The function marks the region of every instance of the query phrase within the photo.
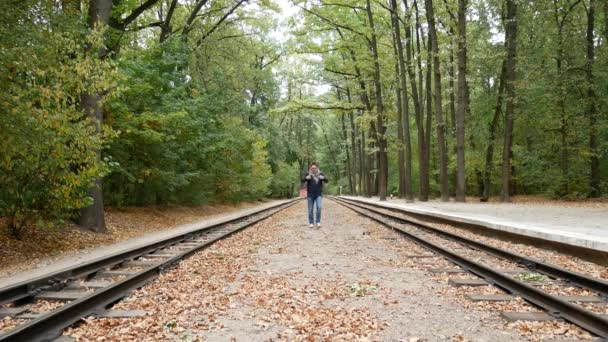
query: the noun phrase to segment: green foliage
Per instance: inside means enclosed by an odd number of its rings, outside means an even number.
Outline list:
[[[120,61],[120,67],[126,77],[120,85],[121,95],[107,105],[111,113],[108,123],[122,134],[111,143],[106,153],[116,163],[112,173],[105,179],[106,198],[110,204],[118,206],[176,203],[201,203],[209,201],[235,201],[258,198],[267,195],[272,176],[267,158],[266,141],[262,136],[244,125],[241,115],[225,111],[228,103],[237,100],[228,94],[220,94],[225,79],[221,77],[204,86],[196,74],[191,75],[193,66],[189,62],[190,50],[181,40],[173,39],[162,45],[156,44],[147,49],[129,51]]]
[[[94,134],[94,129],[79,106],[80,96],[83,92],[105,89],[115,76],[109,63],[101,62],[85,53],[83,42],[96,46],[100,32],[87,37],[81,32],[79,19],[65,16],[50,5],[32,1],[23,1],[8,10],[4,2],[0,10],[0,46],[0,119],[0,216],[8,217],[9,228],[17,238],[21,229],[26,223],[46,221],[50,224],[59,222],[75,210],[91,204],[85,192],[92,183],[92,179],[103,174],[106,166],[98,161],[95,151],[101,148],[102,138]]]
[[[294,193],[298,188],[300,180],[299,179],[299,174],[300,172],[297,163],[289,164],[283,161],[280,161],[277,166],[277,169],[272,180],[271,187],[271,191],[274,196],[281,197],[291,197],[296,193]]]
[[[540,194],[555,198],[576,199],[589,196],[591,166],[589,102],[586,68],[586,38],[588,1],[557,0],[553,1],[518,1],[518,28],[515,93],[515,123],[513,139],[512,172],[515,194]],[[279,113],[297,111],[303,117],[311,109],[322,109],[330,104],[339,104],[342,110],[323,110],[328,118],[322,125],[330,132],[328,142],[319,131],[314,132],[313,144],[321,145],[313,159],[322,160],[326,171],[335,163],[339,163],[339,177],[333,184],[347,184],[345,151],[334,151],[345,141],[331,125],[339,125],[340,115],[352,110],[358,118],[356,130],[369,130],[373,114],[361,109],[364,104],[361,98],[359,79],[363,81],[369,98],[374,102],[373,71],[370,43],[370,31],[364,11],[366,0],[339,1],[324,5],[314,2],[298,0],[298,4],[307,9],[291,20],[295,35],[290,45],[294,52],[305,52],[301,59],[306,65],[298,78],[287,73],[295,82],[331,84],[331,91],[323,94],[308,91],[306,85],[298,85],[301,96],[280,108]],[[505,2],[492,0],[473,0],[468,2],[467,31],[467,77],[470,108],[466,115],[465,146],[467,195],[479,196],[482,185],[490,136],[490,125],[496,109],[501,66],[506,54],[504,43],[504,28]],[[389,146],[389,171],[388,194],[398,191],[398,149],[404,147],[397,143],[395,89],[398,85],[392,48],[390,12],[378,3],[371,2],[380,51],[379,61],[382,81],[382,93]],[[449,182],[454,195],[456,164],[454,124],[450,111],[450,81],[456,82],[456,23],[454,16],[459,7],[456,1],[432,2],[438,25],[438,37],[443,99],[443,114],[447,141]],[[608,38],[606,34],[606,13],[596,0],[594,45],[593,86],[597,100],[598,157],[600,164],[601,193],[608,192],[608,64]],[[495,133],[490,183],[490,195],[498,195],[501,188],[505,101],[504,100]],[[431,142],[430,163],[430,187],[433,195],[439,195],[439,162],[435,114],[432,113],[429,129]],[[419,57],[415,30],[412,55],[416,70],[418,60],[422,60],[420,74],[415,73],[418,90],[425,99],[428,31],[423,30]],[[417,126],[413,116],[412,90],[408,80],[409,96],[410,132],[412,147],[412,189],[418,189],[418,166]],[[403,26],[416,24],[417,11],[424,27],[427,13],[423,5],[405,10],[402,2],[397,2]],[[557,18],[564,18],[561,51]],[[344,94],[349,89],[352,101],[347,103]],[[338,87],[344,95],[339,99],[335,94]],[[558,58],[562,66],[561,75],[557,69]],[[455,71],[451,76],[450,67]]]

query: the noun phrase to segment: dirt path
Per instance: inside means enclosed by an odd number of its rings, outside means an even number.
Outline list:
[[[91,319],[66,333],[80,339],[124,340],[247,341],[292,340],[429,341],[449,340],[462,341],[518,341],[527,339],[511,330],[495,329],[506,324],[497,314],[468,310],[453,300],[437,295],[448,285],[437,282],[416,267],[418,261],[403,255],[424,253],[397,235],[333,202],[325,200],[322,229],[310,229],[306,223],[305,203],[300,203],[268,220],[223,241],[181,263],[179,267],[164,274],[160,279],[141,289],[115,307],[119,309],[143,309],[149,311],[149,316],[126,319]]]

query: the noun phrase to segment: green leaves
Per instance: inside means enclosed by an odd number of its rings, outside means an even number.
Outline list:
[[[80,94],[89,89],[107,90],[117,75],[110,62],[102,62],[85,54],[79,43],[88,39],[82,35],[79,20],[58,12],[49,4],[44,5],[34,1],[23,1],[17,10],[8,11],[14,15],[3,21],[2,26],[8,25],[23,34],[17,39],[9,35],[2,35],[0,43],[4,48],[0,50],[0,148],[2,155],[0,162],[0,216],[9,216],[9,227],[17,237],[21,228],[28,223],[52,226],[92,201],[85,194],[94,178],[101,176],[106,169],[106,165],[97,160],[96,153],[102,146],[103,138],[96,135],[80,107]],[[95,36],[102,33],[95,33],[90,38],[91,43],[95,41]],[[19,25],[11,26],[18,21]]]

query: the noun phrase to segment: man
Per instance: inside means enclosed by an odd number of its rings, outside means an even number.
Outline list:
[[[320,220],[321,218],[322,196],[323,183],[327,183],[328,181],[324,174],[320,171],[317,163],[312,163],[309,170],[301,181],[307,183],[307,192],[308,214],[310,228],[313,228],[315,221],[318,228],[320,228],[321,224]],[[316,205],[316,222],[314,219],[313,210]]]

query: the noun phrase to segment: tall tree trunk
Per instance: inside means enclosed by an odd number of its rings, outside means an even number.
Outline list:
[[[353,191],[354,189],[353,195],[358,195],[357,186],[357,156],[361,154],[357,152],[357,148],[361,148],[357,143],[356,138],[357,134],[354,119],[354,112],[349,110],[349,116],[351,139],[352,164],[352,173]],[[346,92],[348,102],[352,104],[352,99],[350,89],[347,85]],[[359,184],[359,189],[361,189],[360,186]],[[360,179],[360,173],[359,176]]]
[[[365,132],[362,128],[361,133],[360,163],[361,167],[360,177],[363,184],[362,193],[369,197],[372,193],[371,168],[373,164],[372,161],[372,156],[368,154],[366,150]],[[364,78],[359,67],[357,65],[356,53],[352,49],[348,49],[350,57],[354,64],[355,73],[359,87],[359,93],[361,101],[364,104],[366,111],[371,113],[372,107],[368,94]],[[373,122],[369,131],[370,136],[375,136],[375,130]],[[343,40],[344,36],[338,28],[337,32]],[[373,150],[372,138],[369,143],[370,146],[370,150]]]
[[[399,59],[398,47],[400,43],[394,28],[399,26],[398,20],[396,17],[396,13],[395,6],[396,0],[391,0],[391,23],[393,30],[393,49],[395,61],[395,75],[396,81],[395,90],[397,113],[398,152],[399,189],[398,194],[399,198],[406,198],[406,186],[405,163],[405,153],[404,146],[401,146],[404,142],[403,114],[402,93],[402,85],[400,77],[401,73]]]
[[[594,88],[595,84],[593,74],[594,50],[594,32],[595,10],[595,0],[590,0],[589,8],[587,14],[587,60],[586,73],[588,88],[588,100],[589,106],[588,111],[590,126],[589,146],[591,157],[591,165],[590,190],[589,197],[597,197],[601,196],[600,181],[599,152],[598,148],[597,101]]]
[[[86,229],[96,232],[105,233],[106,231],[103,200],[103,178],[99,177],[93,180],[93,185],[88,191],[88,196],[93,199],[93,204],[85,208],[82,208],[80,212],[79,225]],[[86,93],[81,96],[81,102],[85,113],[95,127],[96,134],[102,134],[103,116],[103,109],[101,106],[102,94],[98,93]],[[112,6],[112,0],[91,0],[89,4],[88,15],[88,25],[91,30],[102,27],[107,27],[109,22]],[[102,47],[96,52],[98,59],[104,59],[106,56],[106,49]],[[95,151],[99,161],[101,162],[101,149]]]
[[[554,0],[554,12],[556,24],[558,30],[557,45],[558,43],[556,60],[558,104],[560,119],[560,127],[561,151],[560,166],[562,174],[561,187],[560,191],[562,196],[569,194],[569,166],[568,143],[568,123],[565,100],[566,95],[564,91],[563,70],[564,49],[563,34],[563,27],[568,11],[560,21],[559,14],[561,10],[556,0]]]
[[[346,156],[346,166],[347,176],[349,184],[349,192],[352,196],[354,193],[354,187],[353,182],[350,156],[348,140],[348,136],[346,128],[345,119],[346,113],[341,114],[341,120],[343,133],[343,137],[345,146]]]
[[[454,64],[454,38],[455,34],[454,29],[450,26],[450,39],[451,43],[450,56],[449,67],[448,71],[449,75],[449,86],[450,90],[449,94],[450,100],[450,116],[451,120],[450,124],[452,137],[456,136],[455,135],[456,129],[456,105],[455,94],[454,81],[455,75]]]
[[[416,74],[415,67],[412,61],[413,50],[412,41],[411,14],[406,0],[402,0],[408,14],[405,26],[406,46],[406,61],[408,73],[412,90],[412,96],[414,104],[415,116],[415,120],[417,128],[418,154],[419,170],[419,201],[428,201],[428,188],[423,185],[427,183],[429,170],[426,161],[425,133],[424,124],[424,114],[422,96],[422,77],[420,59],[420,54],[418,51],[418,61],[419,68],[418,72],[420,81],[418,86],[416,83]]]
[[[405,148],[404,161],[405,165],[404,176],[404,194],[406,199],[412,201],[413,197],[411,181],[412,175],[412,169],[411,142],[409,120],[409,103],[407,87],[407,73],[402,43],[401,42],[401,33],[397,2],[396,0],[391,0],[392,18],[392,25],[394,32],[396,41],[397,55],[399,67],[399,79],[401,94],[401,101],[403,117],[403,129],[404,133],[402,142]]]
[[[431,156],[431,140],[432,114],[432,84],[431,49],[430,34],[428,37],[426,65],[425,80],[425,89],[426,93],[425,100],[426,113],[425,136],[425,145],[424,143],[425,151],[424,159],[425,165],[425,175],[424,190],[426,194],[430,196],[430,184]]]
[[[370,172],[368,164],[368,160],[366,150],[365,130],[361,128],[360,151],[361,171],[362,191],[363,195],[369,197],[370,190],[369,185],[369,174]]]
[[[566,94],[562,90],[564,87],[563,76],[562,57],[558,57],[557,61],[558,93],[558,104],[560,116],[560,129],[559,129],[561,140],[561,152],[560,167],[562,172],[561,189],[561,194],[566,196],[569,192],[569,163],[568,140],[568,130],[569,130],[566,110],[565,99]],[[559,52],[559,56],[563,56],[563,52]],[[561,47],[557,50],[564,51]],[[560,42],[561,38],[559,38]]]
[[[465,115],[467,111],[467,96],[466,73],[467,65],[466,24],[467,0],[459,0],[458,15],[458,99],[456,132],[457,166],[456,193],[456,201],[464,203],[466,191],[465,187],[466,183],[465,160]]]
[[[421,47],[423,43],[421,41],[422,30],[419,18],[419,12],[418,5],[416,0],[414,0],[413,3],[415,17],[415,21],[416,53],[416,58],[418,69],[418,77],[420,93],[419,92],[421,106],[425,105],[424,104],[423,81],[422,55],[421,52]],[[424,109],[421,107],[422,111]]]
[[[411,15],[406,0],[403,0],[407,14],[408,13],[404,27],[406,42],[406,58],[407,70],[409,77],[414,107],[415,115],[414,115],[417,128],[418,150],[419,172],[419,200],[424,201],[428,200],[428,194],[424,194],[421,186],[424,182],[424,174],[423,170],[424,164],[424,134],[422,106],[417,84],[416,83],[416,76],[415,67],[412,61],[413,49],[412,44],[411,23],[410,25]]]
[[[386,146],[386,136],[385,138],[386,129],[383,116],[382,87],[378,52],[377,41],[372,10],[371,7],[370,0],[367,0],[367,4],[366,9],[371,32],[371,46],[374,59],[374,80],[376,101],[377,125],[377,143],[379,152],[378,155],[378,169],[377,173],[378,181],[378,195],[381,200],[386,200],[387,186],[387,178],[388,162]]]
[[[438,43],[438,38],[435,23],[433,4],[432,0],[426,0],[427,13],[427,17],[429,28],[429,35],[432,48],[434,77],[434,87],[435,113],[437,132],[437,142],[439,146],[440,176],[440,183],[441,201],[449,201],[448,175],[447,170],[447,150],[445,138],[445,128],[443,120],[442,101],[441,74],[440,67]]]
[[[346,175],[348,179],[349,185],[349,193],[351,196],[354,192],[353,189],[352,173],[350,157],[348,138],[348,132],[347,134],[345,119],[346,113],[341,113],[341,122],[342,132],[344,144],[346,155],[346,165],[345,169],[347,174]],[[337,86],[336,91],[338,101],[342,101],[342,95],[340,90]]]
[[[506,36],[507,55],[506,62],[506,104],[504,142],[502,168],[502,180],[501,201],[506,203],[510,201],[512,183],[511,178],[512,167],[511,163],[512,155],[512,143],[513,137],[514,115],[515,85],[516,69],[517,27],[517,6],[514,0],[507,0],[507,13]]]
[[[481,198],[481,202],[486,202],[489,200],[491,183],[491,176],[493,160],[494,147],[497,127],[502,110],[504,94],[506,71],[506,59],[502,64],[499,82],[497,101],[493,117],[489,125],[489,135],[485,161],[485,167],[483,175],[483,188]]]
[[[349,119],[351,127],[351,139],[353,159],[353,172],[354,194],[357,197],[361,189],[360,184],[361,186],[360,180],[361,176],[360,172],[360,168],[357,168],[357,165],[361,163],[359,159],[360,153],[356,150],[360,147],[357,141],[357,134],[356,127],[354,121],[354,113],[351,111],[349,114]]]

